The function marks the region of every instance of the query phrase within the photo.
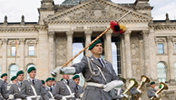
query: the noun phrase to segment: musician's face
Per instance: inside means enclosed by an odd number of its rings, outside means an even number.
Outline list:
[[[76,81],[75,82],[78,86],[80,79],[78,78],[77,78],[72,81]]]
[[[97,43],[91,50],[92,53],[96,55],[101,55],[103,51],[102,44],[103,43]]]
[[[17,77],[18,82],[19,81],[23,81],[24,77],[24,74],[19,74]]]
[[[64,79],[68,80],[69,79],[69,75],[62,75]]]
[[[155,88],[155,84],[152,84],[151,87],[154,88]]]
[[[52,85],[52,81],[50,80],[46,82],[47,86],[51,87]]]
[[[36,74],[36,70],[34,70],[29,73],[30,78],[35,78]]]

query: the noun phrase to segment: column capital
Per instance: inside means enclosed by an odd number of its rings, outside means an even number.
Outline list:
[[[49,37],[54,37],[55,33],[54,31],[49,31],[48,33]]]
[[[20,38],[19,41],[21,43],[25,42],[25,38]]]
[[[84,31],[85,35],[91,35],[93,31],[91,30],[86,30]]]
[[[126,30],[125,34],[124,32],[125,36],[130,36],[132,31],[133,30]]]
[[[168,36],[166,37],[168,42],[173,42],[173,37],[172,36]]]
[[[109,36],[111,36],[113,34],[112,30],[110,30],[104,35]]]
[[[141,33],[142,34],[146,36],[148,36],[150,31],[148,30],[142,30]]]
[[[2,38],[2,42],[3,44],[7,44],[8,43],[8,39],[6,38]]]
[[[69,31],[67,31],[66,34],[68,36],[72,36],[74,32],[71,30]]]

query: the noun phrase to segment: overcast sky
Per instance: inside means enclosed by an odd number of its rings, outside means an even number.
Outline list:
[[[8,17],[8,22],[20,22],[21,20],[21,16],[24,15],[25,17],[25,21],[28,22],[37,22],[38,20],[38,13],[37,8],[39,8],[41,4],[40,0],[0,0],[0,22],[3,22],[4,20],[4,16],[7,15]],[[149,2],[151,6],[154,6],[154,8],[152,12],[152,15],[155,20],[164,20],[165,18],[165,14],[168,13],[169,13],[169,18],[172,20],[176,19],[176,0],[150,0]],[[133,3],[136,1],[134,0],[112,0],[113,2],[118,3]],[[55,4],[59,4],[63,2],[65,0],[54,0]]]

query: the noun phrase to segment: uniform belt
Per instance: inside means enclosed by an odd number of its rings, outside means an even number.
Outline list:
[[[14,100],[23,100],[21,98],[17,98]]]
[[[75,97],[74,94],[73,92],[73,94],[64,96],[62,97],[69,98],[74,98]]]
[[[31,98],[41,98],[41,96],[39,95],[37,96],[28,96]]]
[[[92,86],[100,88],[104,89],[102,88],[104,88],[104,84],[102,84],[91,82],[87,82],[87,86]]]

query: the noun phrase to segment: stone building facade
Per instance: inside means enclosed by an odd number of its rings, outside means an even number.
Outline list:
[[[10,74],[18,70],[22,70],[26,71],[28,67],[34,65],[37,69],[37,78],[44,79],[50,75],[50,71],[57,66],[60,66],[73,57],[73,53],[72,48],[73,42],[80,42],[85,46],[89,44],[93,38],[97,36],[109,26],[109,21],[118,19],[130,10],[132,11],[126,16],[120,22],[126,26],[127,30],[124,35],[119,36],[119,34],[112,34],[112,31],[108,31],[101,39],[104,45],[104,58],[110,62],[114,62],[112,58],[112,41],[117,46],[117,63],[118,74],[126,79],[135,78],[139,81],[141,75],[146,75],[153,81],[157,82],[164,81],[169,86],[169,90],[164,92],[164,100],[175,100],[176,90],[176,53],[176,20],[169,20],[168,13],[165,20],[154,20],[151,16],[151,10],[154,8],[148,4],[149,0],[136,0],[135,3],[129,4],[117,4],[108,0],[66,0],[60,5],[54,4],[53,0],[42,0],[40,9],[38,7],[39,17],[39,22],[25,22],[23,15],[20,22],[14,23],[8,22],[7,17],[4,18],[4,22],[0,24],[0,61],[1,73],[6,72]],[[90,57],[90,53],[87,49],[84,54]],[[15,47],[17,47],[17,57],[14,56]],[[13,66],[18,66],[14,68],[10,68]]]

